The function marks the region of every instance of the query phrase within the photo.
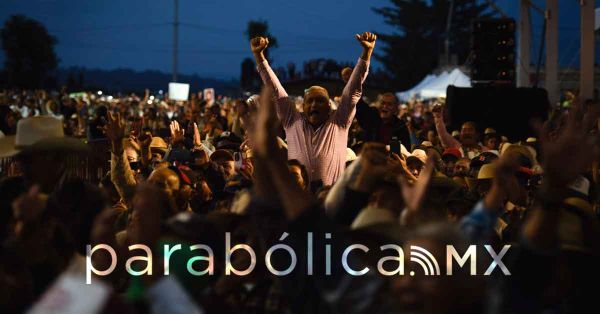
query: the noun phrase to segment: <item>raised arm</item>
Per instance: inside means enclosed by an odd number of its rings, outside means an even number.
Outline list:
[[[356,37],[363,49],[362,53],[356,65],[353,70],[352,74],[343,91],[341,98],[341,102],[335,114],[335,119],[336,123],[349,127],[353,119],[356,112],[356,106],[362,95],[362,86],[367,76],[369,68],[370,61],[377,37],[375,34],[367,32],[360,35],[357,34]]]
[[[540,135],[544,178],[536,199],[536,204],[524,224],[522,232],[523,236],[530,245],[543,250],[555,250],[559,242],[558,231],[558,225],[561,217],[560,210],[564,199],[568,194],[568,186],[582,173],[591,166],[592,162],[600,157],[600,136],[595,133],[589,133],[585,120],[598,121],[598,112],[588,111],[585,116],[581,115],[582,109],[576,102],[573,109],[569,112],[565,126],[558,130],[551,130],[547,122]],[[564,162],[567,156],[569,162]],[[551,135],[554,131],[557,135]]]
[[[135,190],[136,182],[132,169],[131,169],[124,151],[123,140],[125,132],[123,123],[119,114],[114,115],[109,112],[108,121],[105,130],[107,138],[109,138],[111,143],[111,179],[120,196],[126,201],[130,201],[132,199]]]
[[[265,86],[271,89],[277,100],[276,107],[277,114],[283,125],[285,127],[291,124],[295,118],[299,117],[299,114],[296,109],[293,102],[289,98],[287,93],[274,72],[271,68],[264,54],[264,52],[268,46],[269,42],[268,38],[261,37],[257,37],[250,40],[251,48],[257,65],[257,69]]]
[[[440,139],[443,148],[448,148],[452,147],[456,148],[460,148],[461,146],[460,142],[459,142],[448,133],[446,126],[443,120],[443,109],[441,105],[435,105],[432,111],[434,118],[436,130]]]

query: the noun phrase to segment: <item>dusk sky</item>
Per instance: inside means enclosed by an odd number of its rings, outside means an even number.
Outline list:
[[[389,5],[389,0],[305,0],[301,1],[283,0],[180,0],[180,37],[179,72],[223,79],[239,77],[241,60],[251,55],[244,33],[248,20],[264,19],[268,21],[271,33],[279,39],[279,48],[273,50],[272,55],[277,65],[284,65],[291,61],[299,65],[306,60],[319,57],[332,58],[341,61],[354,61],[359,56],[360,48],[353,35],[365,31],[388,33],[393,30],[371,8]],[[172,65],[173,0],[120,0],[1,0],[0,5],[0,23],[4,24],[7,18],[14,14],[23,14],[44,24],[58,40],[56,48],[61,67],[82,66],[90,68],[113,69],[121,67],[138,70],[153,69],[170,73]],[[575,0],[560,0],[560,33],[561,52],[559,59],[562,65],[576,65],[579,48],[579,6]],[[518,0],[495,0],[498,6],[513,17],[518,18]],[[542,22],[538,13],[532,12],[535,18],[533,44],[538,47]],[[542,8],[545,0],[535,0]]]

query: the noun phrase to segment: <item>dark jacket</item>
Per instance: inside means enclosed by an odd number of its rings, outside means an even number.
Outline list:
[[[369,106],[368,104],[361,100],[360,100],[357,106],[356,118],[360,126],[365,132],[366,136],[365,140],[370,141],[379,142],[385,144],[389,144],[390,141],[394,136],[398,138],[405,147],[410,147],[410,136],[405,123],[396,117],[393,117],[389,122],[384,124],[377,109]]]

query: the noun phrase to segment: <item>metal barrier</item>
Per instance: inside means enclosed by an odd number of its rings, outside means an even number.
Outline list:
[[[110,168],[110,153],[108,141],[97,141],[92,143],[87,144],[90,148],[92,152],[89,156],[72,154],[66,154],[65,158],[68,172],[80,178],[93,183],[98,183]],[[11,157],[6,158],[0,158],[0,178],[19,175],[19,172],[15,164],[15,158]]]

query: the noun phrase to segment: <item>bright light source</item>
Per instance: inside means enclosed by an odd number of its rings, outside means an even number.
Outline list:
[[[150,100],[154,100],[155,99],[155,95],[154,97],[153,95],[149,97]]]
[[[159,94],[162,95],[163,94],[163,90],[159,90]]]
[[[148,100],[147,103],[148,104],[152,104],[152,100]]]
[[[108,96],[108,100],[111,101],[113,98],[113,96]]]
[[[102,91],[98,91],[97,93],[98,95],[102,95],[104,93]]]

